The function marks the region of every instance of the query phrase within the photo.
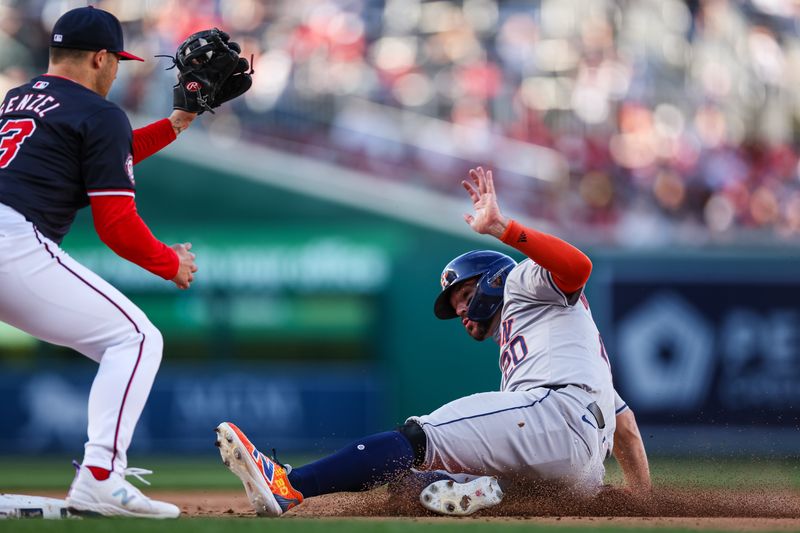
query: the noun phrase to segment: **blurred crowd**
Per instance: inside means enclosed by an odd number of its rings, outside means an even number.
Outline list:
[[[800,2],[791,0],[103,0],[95,4],[116,14],[125,25],[127,49],[146,58],[171,53],[189,33],[215,25],[231,33],[254,63],[254,88],[220,114],[203,116],[203,127],[363,170],[381,179],[398,180],[460,196],[459,180],[475,162],[495,169],[501,201],[514,212],[549,221],[567,234],[634,246],[659,246],[670,243],[749,242],[800,240]],[[45,70],[49,29],[63,11],[86,3],[66,0],[0,0],[0,90],[4,91]],[[169,112],[174,74],[165,58],[124,65],[110,97],[132,112],[161,116]]]

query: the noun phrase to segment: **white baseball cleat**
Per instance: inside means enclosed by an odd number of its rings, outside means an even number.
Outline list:
[[[66,505],[70,513],[77,515],[119,516],[164,519],[169,518],[178,518],[180,514],[179,507],[169,503],[150,499],[118,473],[112,472],[108,479],[101,481],[96,480],[89,469],[81,467],[78,472],[73,482],[66,499]],[[136,475],[151,472],[137,469],[127,469],[126,474]]]
[[[492,476],[482,476],[468,482],[460,483],[450,480],[440,480],[429,485],[420,493],[420,503],[427,509],[436,513],[451,516],[466,516],[483,509],[491,507],[500,503],[503,497],[503,493],[496,478]]]

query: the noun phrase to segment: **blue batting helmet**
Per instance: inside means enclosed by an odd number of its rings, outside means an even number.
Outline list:
[[[480,250],[467,252],[450,261],[444,269],[441,276],[442,291],[435,301],[434,310],[435,315],[441,319],[450,319],[458,316],[450,303],[450,294],[454,287],[460,283],[469,279],[478,278],[477,288],[467,312],[467,317],[471,320],[478,322],[490,320],[502,305],[505,281],[508,274],[517,264],[512,258],[499,252],[487,250]]]

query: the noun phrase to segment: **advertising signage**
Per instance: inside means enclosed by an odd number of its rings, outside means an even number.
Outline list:
[[[661,279],[649,281],[615,280],[611,286],[614,340],[613,361],[616,387],[622,396],[649,422],[672,424],[708,424],[797,426],[800,413],[800,279],[769,282],[761,282],[742,276],[734,280],[699,279],[676,281]]]

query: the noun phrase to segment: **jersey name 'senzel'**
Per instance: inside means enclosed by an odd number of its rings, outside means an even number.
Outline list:
[[[68,231],[78,210],[89,205],[89,195],[134,195],[135,191],[131,162],[132,132],[127,116],[118,106],[78,83],[57,76],[43,75],[9,91],[0,107],[0,202],[9,206],[26,217],[47,237],[59,244]]]
[[[43,118],[50,111],[61,106],[55,97],[39,92],[39,94],[31,93],[24,94],[20,96],[11,97],[0,106],[0,117],[7,111],[10,113],[28,111],[35,113],[39,118]],[[39,88],[43,88],[47,86],[49,82],[39,82]]]

